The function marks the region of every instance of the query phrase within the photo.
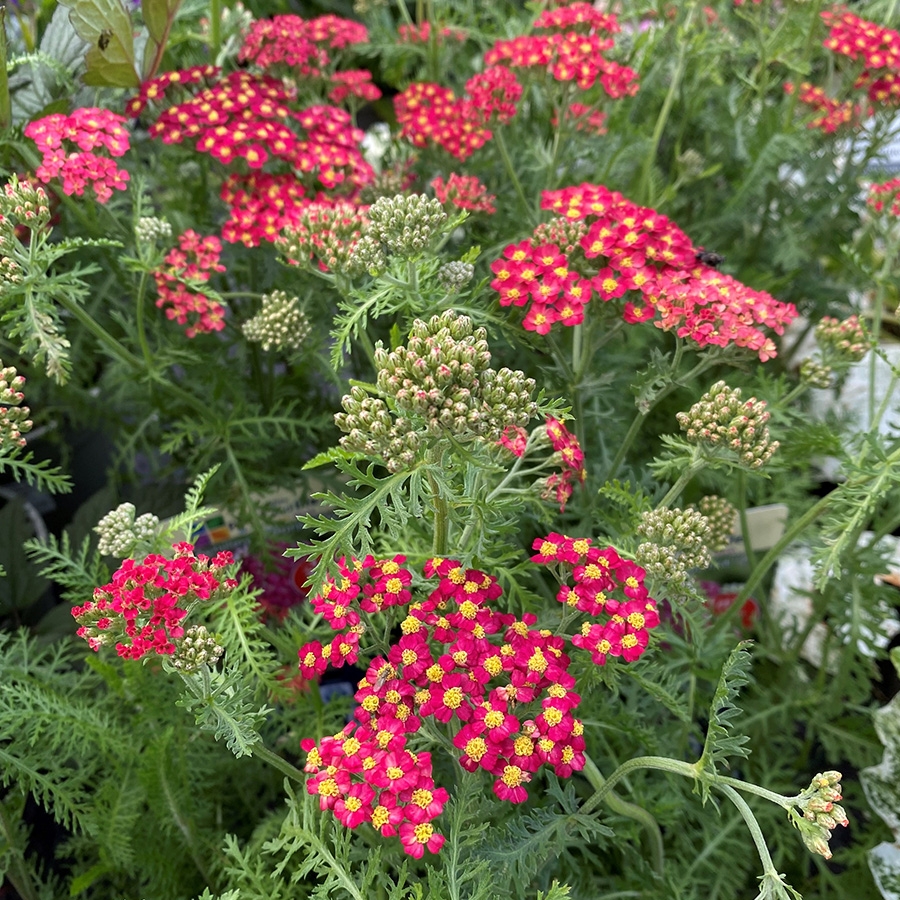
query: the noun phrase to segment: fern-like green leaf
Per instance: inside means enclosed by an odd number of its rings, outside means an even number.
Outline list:
[[[746,757],[750,750],[745,746],[749,738],[732,732],[734,721],[742,710],[734,702],[740,689],[750,681],[751,656],[748,649],[752,642],[743,640],[732,650],[723,666],[710,708],[708,729],[703,751],[697,765],[701,778],[700,785],[704,803],[709,795],[709,782],[714,778],[716,767],[724,763],[732,756]]]
[[[109,577],[109,572],[97,550],[91,551],[91,538],[85,538],[77,550],[73,550],[69,536],[65,531],[60,539],[49,534],[46,543],[34,538],[24,543],[25,551],[31,559],[42,566],[41,574],[64,588],[63,598],[72,602],[83,602],[91,597],[94,588],[105,584]]]
[[[238,758],[252,755],[254,745],[260,741],[259,727],[271,710],[267,707],[257,707],[252,701],[253,689],[243,679],[237,668],[209,673],[181,673],[187,690],[176,703],[194,714],[196,724],[204,731],[212,733],[217,741],[224,739],[229,750]]]

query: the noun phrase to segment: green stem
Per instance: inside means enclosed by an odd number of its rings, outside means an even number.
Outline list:
[[[653,869],[660,877],[664,873],[664,847],[661,833],[656,819],[648,810],[627,801],[612,792],[606,798],[606,804],[615,813],[639,823],[645,830],[650,847],[651,864]],[[599,790],[605,783],[605,779],[591,758],[585,752],[585,766],[583,771],[588,780],[595,790]]]
[[[532,225],[536,224],[536,220],[522,185],[516,172],[503,135],[502,129],[498,128],[494,135],[494,141],[498,149],[510,180]]]
[[[152,372],[154,367],[151,351],[147,340],[144,308],[146,293],[146,285],[148,276],[147,272],[142,272],[139,283],[136,301],[136,315],[138,340],[144,359],[144,363],[148,372]]]
[[[755,556],[750,538],[750,534],[747,513],[747,472],[741,469],[738,474],[738,495],[739,515],[741,530],[745,552],[751,570],[755,569],[757,561]]]
[[[71,301],[63,295],[57,295],[56,298],[62,307],[74,317],[115,357],[133,369],[140,370],[144,368],[143,362],[129,351],[115,338],[108,332],[86,311],[77,303]]]
[[[261,759],[293,780],[304,785],[307,779],[306,774],[298,769],[286,760],[266,747],[261,741],[252,746],[252,755]]]
[[[649,192],[652,172],[662,135],[666,125],[686,68],[687,57],[693,20],[699,7],[698,3],[694,0],[691,5],[681,36],[676,64],[664,102],[657,119],[651,139],[650,147],[645,158],[641,178],[640,202],[653,207],[653,199]]]
[[[703,461],[700,456],[699,448],[695,448],[691,462],[672,486],[657,506],[658,509],[665,509],[678,497],[684,488],[702,467]]]
[[[764,875],[773,876],[780,881],[780,877],[773,863],[761,829],[757,820],[744,799],[732,788],[732,787],[724,786],[720,789],[731,801],[739,811],[751,835],[763,866]]]
[[[439,487],[433,475],[429,472],[427,477],[431,488],[434,511],[434,531],[432,551],[435,556],[446,556],[448,551],[449,517],[449,507],[445,498],[441,496]]]
[[[221,0],[210,0],[210,45],[211,55],[214,61],[218,55],[221,44],[221,21],[222,11]]]
[[[786,548],[810,525],[820,516],[824,513],[831,501],[832,494],[828,494],[817,502],[786,531],[779,540],[764,556],[751,573],[746,583],[738,593],[732,605],[731,609],[739,610],[745,601],[750,597],[757,586],[771,567],[780,557]],[[728,617],[721,616],[720,623]]]
[[[682,775],[691,778],[697,778],[699,773],[695,765],[663,757],[647,756],[649,757],[636,757],[621,764],[581,807],[581,813],[586,815],[592,812],[612,791],[615,784],[631,772],[641,769],[651,769],[669,772]]]
[[[7,48],[5,18],[6,8],[4,4],[0,9],[0,133],[5,133],[9,128],[11,121],[11,102],[8,84],[7,63]]]
[[[9,860],[6,875],[15,892],[24,900],[40,900],[40,892],[34,880],[22,850],[16,841],[15,827],[4,804],[0,800],[0,834],[4,838],[9,854]]]

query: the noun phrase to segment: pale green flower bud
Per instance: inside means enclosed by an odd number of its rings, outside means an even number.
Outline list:
[[[265,352],[274,349],[281,351],[298,349],[309,335],[311,327],[308,317],[300,307],[298,297],[289,297],[285,291],[275,290],[262,296],[262,306],[257,315],[245,322],[242,327],[243,333],[249,341],[260,344]]]

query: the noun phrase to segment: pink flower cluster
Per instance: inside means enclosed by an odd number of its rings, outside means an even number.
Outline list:
[[[356,694],[355,721],[333,738],[302,743],[309,753],[306,770],[312,773],[306,789],[349,828],[368,822],[385,836],[398,834],[406,852],[416,857],[439,850],[444,840],[431,825],[447,800],[447,792],[434,786],[430,754],[412,750],[409,743],[427,717],[453,725],[460,765],[472,773],[482,768],[494,777],[493,791],[501,799],[518,804],[527,798],[526,786],[540,766],[549,766],[561,778],[585,766],[583,724],[573,715],[579,703],[564,638],[536,628],[536,616],[527,613],[521,618],[491,608],[503,593],[495,577],[450,559],[428,559],[423,574],[438,583],[424,601],[412,601],[410,571],[403,566],[405,556],[389,560],[339,561],[339,581],[330,580],[313,605],[335,629],[347,629],[326,646],[311,641],[299,650],[301,674],[313,678],[329,664],[357,661],[360,635],[367,627],[362,618],[389,607],[408,605],[408,613],[400,624],[401,636],[384,657],[373,658]],[[595,610],[606,605],[614,617],[624,610],[623,628],[612,628],[609,654],[635,659],[646,646],[646,630],[653,627],[655,606],[642,587],[642,570],[612,555],[590,550],[590,540],[585,540],[578,576],[581,593],[592,596]],[[622,587],[626,600],[618,601],[600,593],[613,590],[609,577]],[[596,660],[598,648],[584,644]]]
[[[175,650],[174,641],[185,634],[181,623],[192,603],[217,599],[238,586],[234,579],[222,578],[224,569],[234,562],[230,552],[222,552],[211,559],[203,554],[195,555],[193,544],[182,542],[173,546],[175,553],[172,559],[156,554],[147,555],[141,563],[127,558],[114,574],[110,583],[95,589],[92,600],[72,608],[72,614],[80,626],[75,633],[86,639],[91,649],[98,651],[101,646],[118,638],[115,645],[120,657],[137,660],[149,652],[170,656]]]
[[[417,44],[428,43],[431,37],[431,31],[432,27],[430,22],[426,21],[419,25],[411,24],[398,24],[398,43]],[[439,27],[438,34],[438,39],[446,38],[461,41],[465,40],[466,34],[463,30],[449,26]]]
[[[125,190],[129,175],[127,171],[119,168],[111,157],[122,157],[130,148],[129,135],[122,116],[101,108],[86,107],[74,110],[70,115],[56,113],[27,124],[23,133],[35,142],[43,158],[35,173],[40,181],[47,183],[56,178],[62,179],[62,191],[68,195],[83,195],[86,187],[91,186],[99,203],[105,203],[111,198],[113,190]]]
[[[571,122],[576,130],[598,135],[606,134],[606,113],[585,104],[575,102],[570,104],[566,109],[563,118],[565,122]],[[559,127],[559,115],[555,114],[552,121],[553,127]]]
[[[866,204],[876,213],[882,213],[887,209],[891,216],[900,216],[900,177],[889,180],[883,183],[872,183],[869,187]]]
[[[505,248],[502,258],[492,263],[493,281],[501,306],[528,306],[522,327],[545,335],[556,322],[571,326],[583,322],[586,306],[595,292],[602,301],[617,299],[632,291],[636,299],[624,303],[624,321],[636,323],[656,318],[656,326],[689,338],[701,346],[734,344],[755,351],[763,361],[775,355],[775,344],[758,326],[768,327],[780,335],[798,313],[793,305],[779,302],[765,292],[754,290],[732,278],[697,262],[697,252],[687,235],[666,217],[649,208],[642,207],[601,185],[586,184],[542,193],[542,206],[566,221],[584,221],[587,229],[573,254],[567,255],[555,244],[528,239]]]
[[[634,94],[638,91],[637,76],[632,69],[605,58],[603,54],[614,47],[612,37],[603,36],[620,31],[615,15],[601,12],[587,2],[576,2],[564,7],[545,11],[535,20],[534,28],[551,31],[549,35],[522,35],[512,39],[497,41],[484,57],[487,65],[506,62],[513,68],[544,69],[556,80],[565,82],[574,81],[581,90],[588,90],[598,81],[610,97],[617,98]]]
[[[822,19],[829,28],[829,35],[822,44],[825,48],[856,61],[862,61],[864,68],[853,86],[865,90],[873,102],[897,104],[900,100],[900,32],[864,19],[841,7],[821,12]]]
[[[154,276],[159,296],[156,302],[157,307],[164,308],[167,318],[176,320],[181,325],[189,324],[185,331],[187,337],[191,338],[202,332],[221,331],[225,326],[224,321],[225,309],[221,304],[195,289],[196,284],[208,281],[212,272],[225,272],[225,267],[219,263],[222,243],[214,236],[202,237],[191,229],[179,237],[179,246],[171,250],[165,258],[165,267],[155,271]]]
[[[312,571],[313,565],[306,557],[295,560],[284,557],[284,551],[290,546],[286,543],[276,543],[270,547],[269,551],[265,556],[247,555],[241,558],[240,575],[249,575],[252,579],[254,588],[262,592],[256,598],[265,616],[281,621],[285,619],[291,608],[303,602],[308,594],[305,583]]]
[[[255,21],[245,39],[239,54],[239,61],[253,64],[262,69],[269,69],[276,66],[289,67],[291,76],[318,77],[331,60],[327,50],[340,50],[350,45],[368,42],[368,31],[362,24],[330,14],[308,20],[295,15],[279,15]]]
[[[655,601],[650,596],[644,584],[645,571],[635,563],[621,558],[611,546],[603,549],[592,547],[589,538],[572,538],[552,532],[545,538],[534,539],[533,548],[537,553],[531,558],[533,562],[545,565],[558,564],[562,573],[571,573],[572,583],[565,580],[556,597],[561,603],[592,618],[607,617],[602,621],[585,621],[571,642],[574,646],[587,650],[597,665],[604,665],[609,656],[620,657],[629,663],[637,659],[646,651],[650,632],[660,621]]]
[[[560,512],[564,512],[567,504],[572,495],[576,481],[584,485],[586,477],[584,465],[584,455],[577,437],[573,434],[559,421],[552,417],[547,417],[546,422],[547,434],[554,452],[559,455],[561,471],[552,475],[547,478],[544,493],[545,497],[553,494],[560,507]]]
[[[476,212],[491,214],[497,212],[494,203],[497,197],[488,194],[486,186],[475,176],[465,176],[452,173],[446,183],[441,176],[435,177],[429,185],[434,189],[436,198],[443,204],[449,203],[457,208]]]
[[[421,148],[434,144],[462,161],[490,140],[493,134],[487,126],[493,120],[499,123],[509,122],[516,114],[516,104],[521,96],[522,88],[512,72],[504,66],[493,66],[469,79],[466,84],[468,98],[458,99],[451,89],[427,82],[415,82],[394,99],[395,111],[402,135]]]
[[[850,101],[841,101],[828,97],[823,89],[804,81],[800,86],[798,97],[799,101],[818,114],[806,124],[809,129],[818,129],[827,134],[833,133],[843,126],[856,124],[866,115],[861,106]],[[788,82],[784,84],[785,93],[792,94],[796,88],[792,83]]]

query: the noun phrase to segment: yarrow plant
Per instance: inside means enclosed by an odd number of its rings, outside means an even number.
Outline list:
[[[889,687],[877,678],[892,640],[900,477],[894,341],[900,185],[886,162],[900,83],[900,26],[891,3],[844,7],[791,0],[667,4],[355,2],[353,15],[260,14],[259,5],[65,2],[0,9],[0,479],[0,872],[22,900],[68,894],[258,900],[287,897],[561,900],[568,896],[887,900],[900,870],[890,843],[867,854],[879,810],[892,825],[894,757],[894,707],[867,718]],[[51,848],[33,822],[53,819],[65,841]],[[44,496],[68,488],[64,464],[78,481],[71,505]]]

